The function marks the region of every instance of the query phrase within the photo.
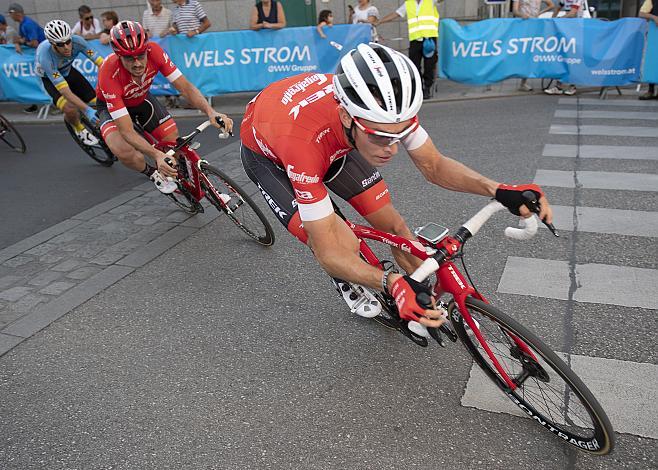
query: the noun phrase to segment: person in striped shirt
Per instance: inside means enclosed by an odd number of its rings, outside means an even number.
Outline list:
[[[176,6],[173,12],[172,27],[169,31],[173,34],[184,34],[191,37],[201,33],[210,28],[211,23],[201,5],[197,0],[175,0]]]

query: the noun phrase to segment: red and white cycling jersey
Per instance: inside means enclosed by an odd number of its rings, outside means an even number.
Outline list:
[[[119,57],[114,54],[109,55],[99,69],[97,86],[96,91],[97,99],[106,102],[108,110],[114,120],[128,114],[127,108],[134,107],[143,103],[158,72],[162,73],[169,82],[175,82],[182,74],[166,53],[157,43],[149,42],[147,50],[147,64],[141,82],[137,82],[122,64]]]
[[[265,156],[285,170],[295,192],[301,219],[308,221],[324,217],[334,211],[323,178],[330,166],[336,159],[343,158],[352,148],[348,142],[337,109],[338,105],[334,98],[332,80],[333,74],[307,74],[294,76],[274,83],[263,90],[247,107],[240,134],[243,145],[255,152]],[[427,132],[420,127],[402,142],[408,151],[418,147],[427,139]]]

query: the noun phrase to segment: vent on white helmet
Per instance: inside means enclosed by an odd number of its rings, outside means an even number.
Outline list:
[[[414,118],[422,104],[422,86],[419,72],[409,58],[396,51],[372,42],[370,45],[361,44],[342,58],[334,77],[334,91],[337,99],[346,109],[351,116],[363,118],[374,122],[395,123]]]

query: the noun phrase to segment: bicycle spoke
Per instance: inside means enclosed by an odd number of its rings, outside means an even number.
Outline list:
[[[609,452],[614,442],[610,425],[605,414],[589,391],[562,360],[543,345],[530,333],[508,317],[480,301],[468,299],[467,304],[472,318],[478,322],[478,327],[493,357],[489,355],[465,322],[457,315],[450,316],[456,331],[479,365],[504,393],[515,396],[514,400],[524,411],[521,416],[531,416],[535,421],[580,449],[600,454]],[[510,390],[494,362],[516,383],[516,389]],[[504,323],[498,316],[504,316]],[[474,309],[471,304],[478,304]]]

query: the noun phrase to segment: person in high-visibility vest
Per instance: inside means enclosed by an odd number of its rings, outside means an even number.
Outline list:
[[[444,0],[406,0],[398,9],[382,18],[378,23],[380,25],[395,20],[407,17],[409,38],[409,57],[419,70],[423,79],[423,94],[425,99],[431,97],[436,71],[436,66],[438,59],[438,48],[439,16],[437,4]]]

